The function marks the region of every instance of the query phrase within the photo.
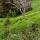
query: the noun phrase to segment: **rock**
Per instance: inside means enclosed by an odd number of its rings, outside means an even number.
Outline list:
[[[0,14],[1,15],[5,16],[3,17],[7,16],[8,13],[9,15],[9,10],[12,9],[10,10],[14,9],[15,9],[15,10],[19,16],[22,12],[25,12],[31,10],[32,10],[31,4],[31,0],[0,0],[0,5],[1,3],[0,7],[0,11],[1,9]]]
[[[13,2],[20,11],[23,12],[28,11],[32,9],[31,4],[31,0],[13,0]]]

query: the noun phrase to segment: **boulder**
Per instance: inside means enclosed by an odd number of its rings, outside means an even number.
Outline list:
[[[8,13],[10,9],[14,11],[14,9],[19,16],[22,12],[26,12],[32,9],[31,4],[31,0],[0,0],[0,15],[7,16]]]
[[[32,9],[31,4],[31,0],[13,0],[13,4],[15,4],[15,7],[21,11],[21,12],[25,12],[31,10]]]

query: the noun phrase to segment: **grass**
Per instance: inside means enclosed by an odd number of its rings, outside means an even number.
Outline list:
[[[40,0],[32,0],[32,7],[33,9],[31,11],[28,12],[23,14],[23,15],[14,18],[9,18],[10,24],[8,25],[8,29],[10,34],[10,37],[8,37],[9,40],[33,40],[34,39],[34,40],[37,40],[37,39],[40,40]],[[7,29],[5,28],[6,26],[4,26],[4,23],[6,22],[7,18],[0,18],[0,40],[3,40],[2,38],[4,34],[4,32]],[[32,27],[33,27],[39,31],[33,32],[34,30],[32,30]],[[37,25],[36,28],[35,28],[35,25]],[[4,38],[4,40],[6,39]],[[32,25],[35,24],[35,25]],[[28,36],[26,37],[26,36]],[[32,37],[32,36],[34,36]],[[35,37],[35,36],[37,36]],[[36,38],[36,37],[38,37]],[[38,34],[37,33],[38,33]],[[24,36],[24,37],[23,37]],[[19,37],[19,38],[18,38]],[[34,37],[34,38],[33,38]]]

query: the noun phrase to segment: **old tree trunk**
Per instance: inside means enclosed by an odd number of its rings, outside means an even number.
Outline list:
[[[0,11],[1,9],[0,13],[0,17],[1,15],[4,16],[5,15],[6,17],[10,9],[14,10],[14,8],[19,15],[21,13],[24,12],[28,11],[32,9],[31,4],[31,0],[0,0]],[[19,12],[20,12],[20,13],[19,13]]]

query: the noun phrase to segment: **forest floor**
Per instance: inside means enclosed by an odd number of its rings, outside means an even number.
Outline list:
[[[32,10],[26,13],[23,14],[23,15],[18,16],[14,18],[0,18],[0,40],[3,40],[4,36],[3,34],[4,34],[4,32],[6,29],[9,30],[10,33],[11,33],[11,35],[13,35],[12,37],[13,39],[9,38],[9,40],[24,40],[25,39],[25,40],[30,40],[25,38],[21,38],[22,34],[20,32],[23,32],[26,29],[28,30],[29,33],[29,30],[31,30],[32,27],[32,24],[35,24],[35,25],[38,24],[37,27],[38,27],[38,32],[40,33],[40,0],[32,0]],[[21,35],[19,35],[20,36],[19,39],[17,39],[18,37],[17,36],[18,36],[18,34],[17,33],[21,34]],[[40,36],[37,38],[36,39],[40,40]],[[7,23],[7,19],[9,19],[8,23]],[[8,29],[6,27],[8,27]],[[4,40],[6,40],[5,38]],[[13,35],[13,34],[15,34]],[[14,35],[16,35],[14,36]],[[35,38],[34,39],[35,40]],[[34,26],[34,25],[33,25]],[[12,32],[12,33],[11,32]],[[25,33],[25,32],[24,32]],[[40,34],[39,34],[40,35]],[[38,35],[37,36],[38,36]],[[14,38],[13,37],[14,37]],[[31,40],[32,40],[32,39]]]

